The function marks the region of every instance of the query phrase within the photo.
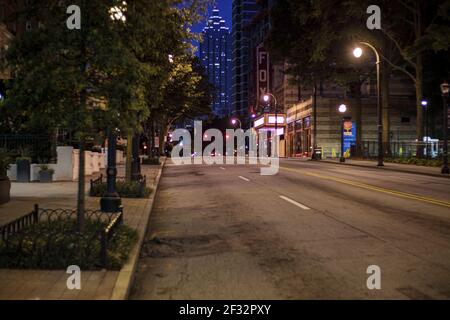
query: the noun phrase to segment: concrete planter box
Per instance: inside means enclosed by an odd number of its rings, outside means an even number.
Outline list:
[[[10,181],[8,177],[0,177],[0,205],[6,203],[10,201],[10,191],[11,185]]]
[[[49,183],[53,181],[53,176],[54,172],[47,170],[45,171],[40,171],[39,174],[39,181],[42,183]]]
[[[16,161],[17,167],[17,181],[20,182],[30,182],[30,161],[25,159],[21,159]]]

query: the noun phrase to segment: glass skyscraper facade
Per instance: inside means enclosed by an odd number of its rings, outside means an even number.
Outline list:
[[[222,118],[230,115],[231,111],[231,75],[232,61],[231,54],[232,52],[231,47],[232,43],[229,29],[226,25],[226,21],[221,17],[217,8],[212,11],[212,16],[209,17],[207,24],[203,31],[203,40],[200,44],[200,58],[201,62],[204,67],[209,79],[209,82],[213,85],[214,91],[212,106],[213,115]]]
[[[258,10],[258,5],[256,4],[256,0],[232,0],[232,34],[233,50],[232,85],[232,114],[240,118],[244,122],[249,120],[249,94],[248,90],[249,80],[249,64],[250,56],[249,31],[247,27],[250,23]]]

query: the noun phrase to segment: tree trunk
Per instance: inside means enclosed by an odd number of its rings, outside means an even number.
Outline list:
[[[423,54],[419,52],[416,57],[416,108],[417,112],[416,125],[416,130],[417,140],[420,144],[423,140],[423,111],[422,107],[421,102],[423,98]],[[423,36],[422,6],[420,0],[416,0],[414,4],[415,4],[415,39],[418,40]],[[423,148],[418,144],[417,152],[417,156],[420,157],[423,155]]]
[[[389,110],[390,98],[390,80],[391,68],[385,63],[383,63],[382,66],[381,82],[382,98],[382,111],[383,133],[383,148],[385,155],[391,156],[390,139],[390,114]]]
[[[423,90],[422,86],[423,78],[423,58],[422,54],[418,54],[416,61],[417,66],[416,71],[416,115],[416,130],[417,140],[420,144],[423,140],[423,107],[421,103],[423,98]],[[417,156],[421,157],[423,154],[423,148],[418,145],[417,152]]]
[[[362,112],[361,89],[361,83],[358,82],[351,85],[351,93],[353,100],[354,98],[355,103],[352,109],[352,112],[356,126],[356,152],[355,157],[362,157]]]
[[[85,221],[85,163],[85,153],[84,155],[85,147],[85,137],[81,135],[79,145],[79,161],[78,184],[77,208],[77,218],[78,230],[80,233],[84,231]]]
[[[126,161],[125,178],[126,182],[131,182],[132,166],[132,146],[133,136],[131,132],[127,134],[127,144]]]
[[[150,138],[150,147],[151,157],[154,157],[155,155],[155,124],[153,118],[151,121]]]

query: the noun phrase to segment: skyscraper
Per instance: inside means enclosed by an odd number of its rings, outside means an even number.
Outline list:
[[[258,10],[258,7],[255,0],[232,0],[232,30],[233,52],[232,91],[232,114],[239,117],[244,121],[248,120],[248,112],[249,106],[248,102],[249,62],[250,58],[249,37],[249,32],[246,27],[247,27]]]
[[[203,31],[203,40],[200,44],[200,58],[201,62],[204,67],[209,79],[214,88],[214,93],[212,105],[212,110],[215,116],[222,118],[228,116],[231,111],[231,41],[229,29],[225,24],[225,20],[219,15],[219,10],[215,7],[211,15],[208,20],[207,24]]]

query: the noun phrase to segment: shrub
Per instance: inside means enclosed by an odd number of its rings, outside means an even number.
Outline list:
[[[54,169],[51,168],[50,169],[48,165],[44,164],[39,166],[40,168],[41,173],[43,171],[47,171],[53,173],[54,173]]]
[[[7,170],[9,169],[10,165],[10,159],[6,153],[5,151],[0,150],[0,180],[3,176],[4,178],[7,174]]]
[[[141,183],[137,181],[127,182],[122,182],[120,181],[116,183],[116,190],[121,198],[147,198],[151,192],[151,188],[146,187],[142,187]],[[105,182],[95,184],[91,189],[90,195],[94,197],[102,197],[106,195],[107,191],[107,183]]]
[[[386,158],[385,161],[387,162],[403,164],[409,164],[423,166],[438,167],[442,165],[442,161],[437,159],[427,159],[410,157],[408,158]]]
[[[143,158],[142,163],[142,164],[147,165],[160,165],[160,162],[158,157],[153,157],[149,158]]]
[[[0,268],[45,269],[65,269],[70,265],[76,265],[85,270],[91,270],[100,268],[100,249],[99,232],[106,225],[98,221],[86,220],[85,231],[82,235],[77,232],[77,222],[73,219],[66,219],[41,222],[26,228],[19,232],[9,237],[7,242],[0,240]],[[128,254],[137,239],[136,231],[124,225],[120,225],[116,229],[108,244],[107,251],[107,263],[106,268],[116,270],[121,268],[128,258]]]

